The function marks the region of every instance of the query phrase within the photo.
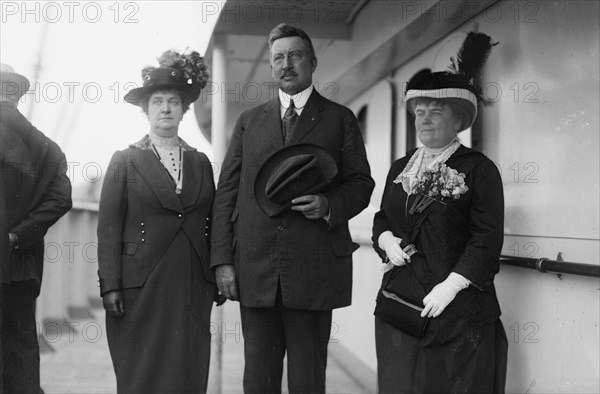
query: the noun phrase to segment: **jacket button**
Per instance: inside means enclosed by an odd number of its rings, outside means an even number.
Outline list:
[[[281,225],[276,228],[280,231],[284,231],[285,227],[284,229],[284,226],[281,226]]]
[[[144,226],[144,223],[142,222],[139,224],[142,226]]]
[[[178,214],[178,217],[181,218],[184,216],[182,214]]]
[[[144,234],[145,234],[145,230],[142,230],[141,233]]]
[[[145,239],[142,238],[141,241],[142,243],[145,242]]]

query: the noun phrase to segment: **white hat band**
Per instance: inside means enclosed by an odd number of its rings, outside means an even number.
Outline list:
[[[469,127],[472,125],[477,116],[477,99],[474,93],[466,89],[458,88],[445,88],[441,89],[436,89],[420,90],[412,89],[407,91],[403,102],[408,102],[409,100],[421,97],[426,97],[436,99],[461,99],[470,102],[473,106],[473,111]]]
[[[442,89],[438,89],[418,90],[414,89],[408,90],[404,98],[404,101],[407,102],[408,100],[420,97],[428,97],[438,99],[455,98],[467,100],[471,102],[476,109],[477,107],[477,99],[474,93],[466,89],[458,88],[444,88]]]

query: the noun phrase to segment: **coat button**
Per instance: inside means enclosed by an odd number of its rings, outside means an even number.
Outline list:
[[[181,218],[184,216],[182,214],[178,214],[178,217]]]
[[[142,226],[144,226],[144,223],[142,222],[139,224]]]
[[[145,242],[145,239],[142,238],[141,241],[142,243]]]
[[[145,234],[145,230],[142,230],[141,233],[144,234]]]
[[[284,231],[285,227],[284,229],[284,226],[281,226],[281,225],[277,227],[278,231]]]

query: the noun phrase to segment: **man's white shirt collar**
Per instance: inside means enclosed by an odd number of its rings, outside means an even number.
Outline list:
[[[280,107],[280,114],[282,118],[285,112],[289,106],[290,100],[293,100],[296,113],[300,115],[302,111],[314,89],[312,83],[308,88],[294,95],[290,95],[283,92],[280,88],[278,91],[279,95]]]

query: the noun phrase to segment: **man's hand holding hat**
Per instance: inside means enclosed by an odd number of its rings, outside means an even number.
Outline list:
[[[312,220],[321,219],[327,215],[329,211],[329,207],[328,200],[323,194],[317,194],[313,195],[307,195],[295,198],[291,201],[293,205],[290,210],[297,211],[303,213],[306,218]]]
[[[287,146],[276,152],[266,160],[259,170],[255,183],[255,195],[258,203],[268,216],[274,217],[282,214],[290,209],[304,214],[307,219],[320,219],[327,215],[329,211],[328,199],[322,193],[332,184],[338,173],[337,164],[331,155],[323,148],[312,144],[298,144]]]

